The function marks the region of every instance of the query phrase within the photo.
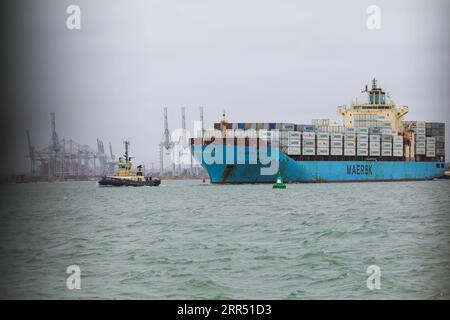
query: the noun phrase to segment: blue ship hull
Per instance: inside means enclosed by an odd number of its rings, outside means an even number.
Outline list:
[[[279,170],[285,182],[348,182],[381,181],[422,180],[429,180],[443,177],[445,171],[443,162],[388,161],[297,161],[280,151],[279,156]],[[210,164],[204,161],[203,152],[206,146],[191,146],[194,156],[202,165],[209,175],[211,183],[233,184],[244,183],[274,183],[277,173],[270,175],[261,175],[261,168],[269,166],[260,164],[249,164],[249,151],[249,147],[239,146],[223,146],[223,162]],[[245,154],[245,163],[237,164],[237,154]],[[231,160],[225,161],[229,154],[233,156]],[[250,153],[255,154],[253,149]],[[269,156],[271,151],[269,146]]]

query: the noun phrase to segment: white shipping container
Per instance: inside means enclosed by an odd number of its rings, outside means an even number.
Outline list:
[[[344,136],[344,140],[347,141],[355,141],[356,137],[356,135],[352,133],[347,134],[347,132]]]
[[[361,128],[358,128],[357,132],[360,134],[368,134],[369,131],[368,128],[364,128],[360,127]]]
[[[378,149],[376,148],[380,149],[381,145],[381,143],[379,142],[370,142],[369,146],[372,150],[372,148],[374,149]]]
[[[317,133],[317,140],[329,140],[329,133]]]
[[[322,127],[333,126],[337,126],[339,125],[339,121],[338,120],[328,119],[312,119],[312,125],[317,127],[322,126]]]
[[[381,148],[386,150],[389,149],[389,150],[392,149],[392,143],[384,142],[383,142],[381,146],[383,147]]]
[[[391,122],[389,121],[379,121],[378,124],[379,127],[382,128],[391,129]]]
[[[370,137],[366,134],[360,134],[357,136],[357,140],[359,141],[363,141],[367,142],[368,141],[368,137]]]
[[[315,155],[315,148],[306,147],[305,146],[302,150],[303,155]]]
[[[264,141],[265,141],[273,143],[277,143],[279,144],[281,139],[277,139],[273,137],[268,137],[266,138],[261,138],[263,142]],[[238,138],[241,139],[243,138]]]
[[[289,144],[289,140],[285,138],[281,138],[283,139],[280,139],[280,145],[284,147],[287,147]]]
[[[315,148],[315,140],[303,140],[303,145],[304,147],[308,147]]]
[[[426,144],[425,142],[416,142],[415,147],[418,148],[425,148]]]
[[[417,135],[425,135],[426,133],[426,129],[424,128],[416,128],[415,132],[416,132]]]
[[[403,149],[399,150],[395,150],[394,148],[393,152],[393,156],[396,157],[403,157]]]
[[[381,137],[381,141],[383,142],[387,142],[391,143],[392,141],[392,136],[390,135],[382,135]]]
[[[259,138],[263,139],[268,140],[271,138],[271,132],[266,130],[259,130],[258,133]],[[235,133],[236,135],[236,131],[235,129]]]
[[[293,140],[289,139],[287,145],[290,146],[301,146],[301,140]]]
[[[292,131],[288,131],[288,137],[291,138],[297,139],[301,139],[301,132]]]
[[[271,135],[272,138],[280,139],[281,138],[281,134],[282,132],[278,130],[272,130],[270,131],[269,131]]]
[[[417,121],[416,124],[416,128],[426,128],[426,122],[421,121]]]
[[[419,155],[424,155],[426,152],[425,148],[418,148],[416,147],[415,153]]]
[[[235,133],[233,129],[226,129],[226,137],[229,138],[233,138],[235,137]]]
[[[392,150],[388,149],[390,150],[382,150],[381,155],[384,156],[392,156]]]
[[[315,139],[315,132],[302,132],[303,139]]]
[[[368,142],[360,141],[362,142],[358,142],[357,147],[362,149],[367,149],[369,145]]]
[[[287,150],[287,153],[290,155],[301,155],[301,148],[299,147],[295,147],[289,146]]]
[[[426,139],[425,135],[415,135],[415,140],[418,141],[425,141]]]
[[[436,138],[434,137],[427,137],[426,140],[427,144],[434,144],[436,142]]]
[[[331,119],[329,119],[329,126],[333,127],[338,126],[339,126],[339,120]]]
[[[331,141],[331,147],[334,148],[342,148],[343,146],[343,144],[342,140],[340,141]]]
[[[379,136],[381,135],[370,135],[369,137],[369,141],[372,142],[380,142],[381,137]]]
[[[372,156],[380,156],[380,154],[381,154],[379,149],[370,149],[369,151],[369,155]]]
[[[355,148],[345,148],[344,151],[344,156],[354,156],[356,155],[356,151]]]
[[[356,132],[355,128],[350,127],[346,127],[345,129],[345,133],[355,133]]]
[[[329,141],[327,140],[317,140],[317,147],[324,147],[328,148],[329,146]]]
[[[368,156],[368,149],[358,149],[357,151],[357,155],[360,156]]]
[[[317,150],[317,155],[329,155],[329,148],[322,148],[318,147]]]
[[[403,143],[394,143],[393,146],[394,149],[402,149],[403,151]]]
[[[253,138],[257,138],[257,131],[253,129],[249,129],[244,131],[244,137]]]
[[[395,135],[397,136],[393,136],[393,142],[396,143],[403,143],[403,137],[401,136]]]
[[[354,141],[345,141],[344,143],[344,147],[347,148],[355,148],[356,145]]]
[[[280,139],[275,136],[271,135],[271,136],[266,137],[268,138],[262,139],[265,140],[270,141],[274,143],[274,142],[278,142],[279,144]]]
[[[300,140],[288,140],[288,146],[291,147],[300,147],[301,145],[301,144]]]
[[[234,132],[234,136],[237,138],[243,138],[244,136],[244,130],[240,129],[236,129]]]
[[[392,129],[390,128],[382,128],[380,131],[381,135],[392,135]]]
[[[426,157],[434,157],[436,156],[436,152],[434,150],[432,151],[428,151],[427,149],[426,153]]]
[[[281,130],[286,131],[295,131],[295,124],[289,123],[282,123],[281,126]]]
[[[339,133],[332,133],[331,136],[331,140],[335,141],[338,140],[342,141],[343,137],[343,134]]]
[[[331,150],[331,155],[334,156],[341,156],[343,153],[343,149],[341,148],[333,148],[329,149]]]

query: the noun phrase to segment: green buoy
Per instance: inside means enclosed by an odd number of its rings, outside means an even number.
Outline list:
[[[276,182],[273,186],[274,190],[275,188],[280,189],[286,189],[286,185],[284,184],[280,173],[278,173],[277,177]]]

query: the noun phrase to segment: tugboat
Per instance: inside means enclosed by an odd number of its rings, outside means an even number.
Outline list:
[[[149,176],[144,176],[143,171],[143,166],[141,165],[137,166],[137,171],[132,170],[132,166],[131,157],[129,157],[128,149],[130,144],[128,140],[124,142],[125,148],[125,153],[123,158],[121,157],[119,158],[118,167],[118,171],[115,175],[102,177],[97,183],[101,186],[160,186],[161,180],[157,178],[153,178]]]

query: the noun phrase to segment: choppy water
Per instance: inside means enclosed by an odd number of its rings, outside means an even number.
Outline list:
[[[290,184],[286,190],[273,190],[270,185],[215,186],[195,181],[164,181],[160,188],[99,188],[95,182],[76,182],[0,185],[1,272],[0,285],[2,298],[90,298],[161,299],[187,298],[286,299],[323,298],[327,299],[450,298],[450,181],[376,183]],[[66,289],[66,268],[73,263],[81,267],[81,290]],[[368,265],[378,265],[381,269],[381,289],[370,291],[366,285]]]

